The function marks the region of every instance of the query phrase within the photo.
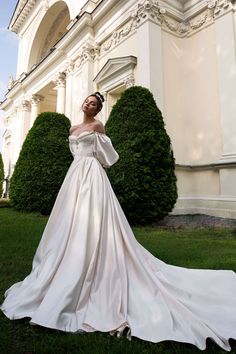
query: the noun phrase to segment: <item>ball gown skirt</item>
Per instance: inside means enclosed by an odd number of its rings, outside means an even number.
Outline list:
[[[232,338],[236,339],[236,275],[233,271],[188,269],[167,264],[156,258],[137,242],[110,184],[104,167],[109,167],[118,160],[118,155],[114,149],[110,140],[106,135],[92,131],[85,131],[78,136],[71,135],[68,140],[74,158],[62,185],[33,260],[32,271],[24,280],[13,285],[7,291],[1,309],[9,319],[31,318],[30,323],[69,332],[91,332],[98,331],[114,333],[121,332],[125,327],[129,328],[128,335],[152,342],[167,340],[191,343],[203,351],[206,347],[206,338],[210,338],[225,350],[231,350],[227,339]]]

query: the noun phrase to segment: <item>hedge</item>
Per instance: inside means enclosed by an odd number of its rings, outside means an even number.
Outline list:
[[[10,182],[10,198],[12,206],[18,210],[31,211],[37,211],[43,214],[49,214],[52,208],[59,190],[72,159],[67,140],[70,126],[70,122],[68,118],[62,114],[51,112],[44,112],[37,117],[33,126],[29,132],[24,142]]]
[[[108,174],[116,194],[127,217],[131,224],[147,224],[160,220],[166,216],[173,208],[177,198],[177,192],[175,170],[175,163],[170,138],[166,131],[162,115],[156,104],[152,94],[148,89],[139,86],[135,86],[124,91],[112,110],[106,125],[106,132],[111,138],[114,146],[117,150],[120,156],[119,162],[109,170]]]

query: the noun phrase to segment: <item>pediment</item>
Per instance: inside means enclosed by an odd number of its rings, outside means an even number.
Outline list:
[[[131,73],[136,65],[137,63],[137,58],[134,56],[124,56],[126,57],[121,57],[113,58],[109,59],[99,72],[94,79],[94,81],[98,84],[102,84],[102,82],[107,81],[114,77],[119,76],[123,73]]]

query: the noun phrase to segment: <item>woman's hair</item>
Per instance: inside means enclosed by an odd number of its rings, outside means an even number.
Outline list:
[[[103,106],[104,99],[103,95],[99,92],[96,92],[90,95],[89,96],[89,97],[94,96],[92,97],[96,97],[97,101],[97,110],[96,114],[100,112]]]

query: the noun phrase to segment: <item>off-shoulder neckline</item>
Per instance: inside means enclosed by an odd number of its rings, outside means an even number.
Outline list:
[[[85,133],[92,134],[92,133],[96,134],[94,133],[105,136],[107,135],[105,133],[101,133],[97,131],[93,130],[86,130],[82,132],[78,135],[73,134],[69,135],[69,138],[74,137],[78,139],[79,137]]]

